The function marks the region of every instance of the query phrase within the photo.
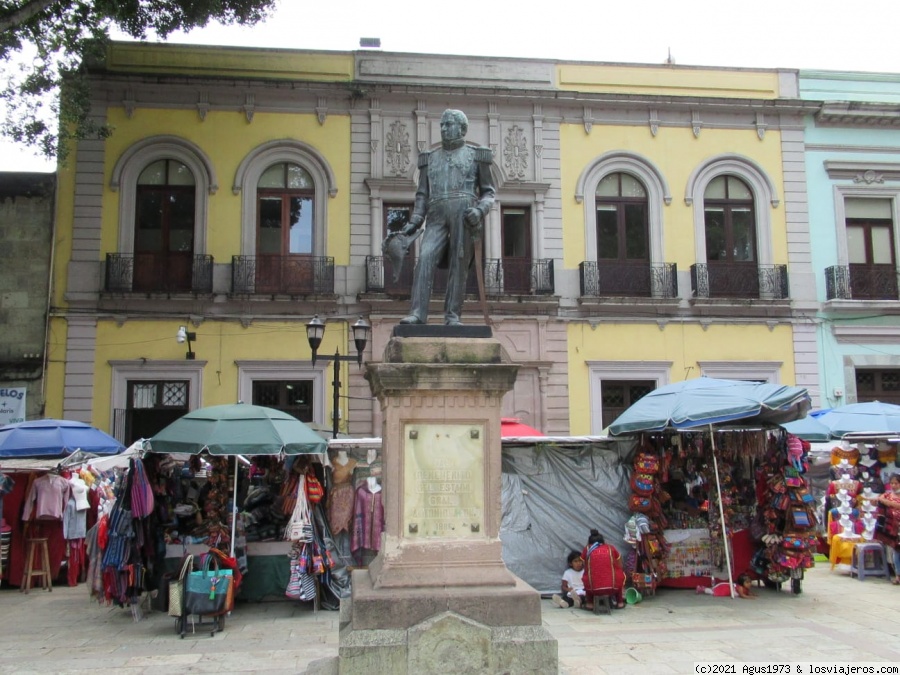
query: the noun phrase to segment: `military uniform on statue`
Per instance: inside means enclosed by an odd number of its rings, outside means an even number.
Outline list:
[[[493,205],[495,192],[491,175],[492,151],[488,148],[475,148],[464,144],[469,121],[461,111],[447,109],[441,117],[442,148],[420,154],[418,164],[420,174],[413,212],[402,234],[410,237],[427,221],[425,232],[414,274],[410,315],[401,320],[401,324],[426,324],[436,268],[448,268],[448,282],[445,300],[445,325],[459,326],[468,272],[481,231],[482,221]]]

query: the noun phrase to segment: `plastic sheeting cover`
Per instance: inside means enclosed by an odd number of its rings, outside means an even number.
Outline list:
[[[525,445],[520,447],[502,447],[502,513],[500,531],[504,561],[509,570],[543,594],[558,592],[568,553],[572,550],[581,551],[586,544],[590,529],[595,528],[625,556],[630,549],[623,541],[624,524],[631,515],[627,508],[631,467],[626,459],[633,448],[632,441],[590,443]]]

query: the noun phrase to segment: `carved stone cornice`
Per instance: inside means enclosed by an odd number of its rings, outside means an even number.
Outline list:
[[[893,104],[862,102],[836,101],[823,103],[820,109],[815,116],[816,124],[822,126],[860,126],[893,127],[900,126],[900,105]]]
[[[886,181],[900,181],[900,163],[860,161],[825,161],[824,166],[828,177],[832,179],[839,179],[852,180],[856,183],[863,183],[868,185],[877,184],[882,184]]]

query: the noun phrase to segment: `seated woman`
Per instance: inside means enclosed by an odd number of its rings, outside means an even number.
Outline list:
[[[613,595],[618,609],[624,608],[625,604],[623,594],[624,590],[625,576],[622,566],[621,556],[614,546],[605,543],[604,537],[596,530],[592,528],[587,547],[583,553],[585,571],[583,577],[585,592],[585,609],[593,609],[593,596]]]

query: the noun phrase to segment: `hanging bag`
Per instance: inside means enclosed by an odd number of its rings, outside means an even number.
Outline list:
[[[313,537],[309,505],[306,495],[306,476],[300,476],[297,486],[297,495],[296,504],[285,530],[285,539],[294,542],[311,542]]]
[[[184,581],[186,575],[193,566],[193,556],[188,554],[185,558],[179,574],[177,578],[169,582],[168,591],[168,598],[169,602],[168,609],[168,616],[181,617],[183,612],[183,603]]]
[[[324,496],[324,489],[321,483],[317,477],[313,468],[311,466],[306,475],[306,492],[307,498],[310,504],[316,504],[320,502]]]

